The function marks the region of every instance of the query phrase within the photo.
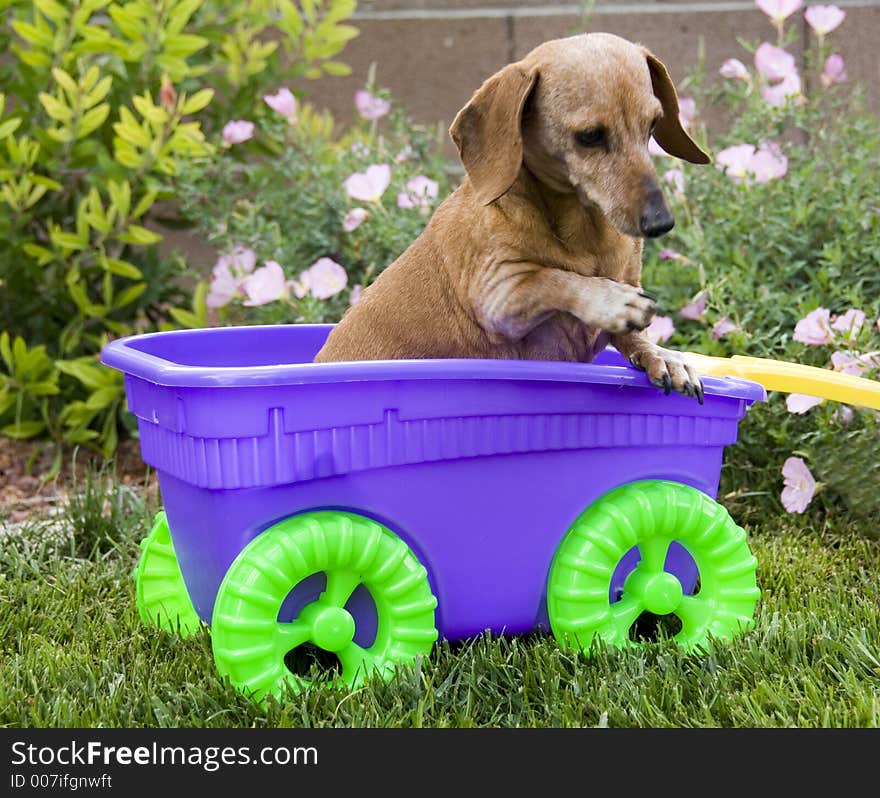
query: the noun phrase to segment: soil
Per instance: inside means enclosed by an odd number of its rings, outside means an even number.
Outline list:
[[[47,480],[57,449],[42,442],[21,441],[0,435],[0,522],[18,523],[32,517],[50,514],[55,506],[63,505],[69,493],[81,485],[90,466],[94,472],[104,468],[119,481],[128,485],[141,485],[150,490],[155,490],[155,472],[149,470],[140,458],[139,443],[134,439],[121,439],[114,460],[105,462],[100,455],[85,449],[65,449],[62,454],[61,470],[55,478]]]

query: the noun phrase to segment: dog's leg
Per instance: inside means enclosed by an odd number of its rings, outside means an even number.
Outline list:
[[[639,288],[605,278],[583,276],[574,272],[527,263],[511,263],[499,268],[475,298],[474,305],[478,310],[479,320],[494,344],[520,340],[556,311],[568,312],[587,325],[615,334],[641,330],[648,326],[655,312],[655,300]]]
[[[667,395],[672,389],[684,395],[697,398],[703,404],[703,386],[700,378],[680,353],[663,348],[647,339],[643,332],[629,332],[624,334],[612,336],[612,343],[634,366],[645,371],[654,385],[664,389]]]

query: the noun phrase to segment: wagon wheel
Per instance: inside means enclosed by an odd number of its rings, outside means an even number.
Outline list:
[[[688,650],[707,650],[710,637],[728,639],[753,625],[752,615],[760,593],[755,581],[756,561],[746,544],[746,534],[731,518],[725,509],[700,491],[678,483],[660,480],[636,482],[614,489],[595,502],[575,521],[560,545],[552,563],[548,587],[548,610],[552,630],[560,644],[588,651],[595,636],[614,646],[631,645],[630,630],[644,611],[659,616],[676,615],[682,628],[673,638]],[[699,591],[693,595],[685,594],[677,577],[665,570],[667,551],[674,540],[691,555],[699,572]],[[626,578],[620,599],[612,602],[609,591],[614,572],[624,555],[637,545],[641,558]]]
[[[219,589],[212,617],[213,653],[218,670],[238,688],[259,700],[271,694],[279,699],[288,687],[298,692],[311,684],[305,677],[293,674],[284,662],[289,652],[308,643],[339,658],[342,682],[353,688],[372,672],[390,680],[396,663],[411,662],[430,651],[438,635],[435,625],[436,600],[429,585],[427,571],[406,544],[388,529],[369,519],[346,512],[320,511],[293,516],[268,528],[243,549],[228,570]],[[353,608],[352,595],[363,584],[375,607],[375,638],[365,643],[356,641],[360,614]],[[318,574],[325,574],[325,585],[317,597],[312,596],[291,620],[278,618],[294,590]]]
[[[176,558],[165,513],[160,511],[156,516],[150,533],[140,544],[142,552],[135,574],[136,590],[136,603],[140,617],[145,624],[185,637],[192,635],[200,628],[200,619],[192,604]]]

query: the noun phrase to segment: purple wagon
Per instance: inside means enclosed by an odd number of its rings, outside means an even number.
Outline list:
[[[751,624],[758,591],[746,536],[715,499],[724,447],[737,441],[737,424],[751,403],[766,397],[761,385],[733,378],[705,378],[705,405],[679,395],[664,396],[612,349],[601,352],[593,364],[490,360],[388,361],[312,364],[331,327],[325,324],[204,329],[140,335],[111,342],[103,351],[103,362],[124,372],[129,409],[138,419],[142,457],[158,474],[164,508],[144,544],[137,579],[138,606],[144,621],[183,633],[210,624],[216,665],[236,686],[258,698],[304,687],[308,679],[294,673],[291,654],[304,646],[331,652],[350,686],[374,670],[389,676],[397,665],[428,653],[438,636],[454,640],[490,631],[498,635],[550,630],[562,644],[588,651],[596,636],[613,645],[630,645],[635,623],[646,614],[678,618],[680,644],[701,648],[711,637],[728,638]]]

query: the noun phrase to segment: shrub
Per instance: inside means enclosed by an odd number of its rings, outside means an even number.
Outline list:
[[[721,68],[726,80],[709,83],[698,69],[687,87],[698,107],[721,107],[733,122],[727,130],[709,138],[716,166],[697,167],[660,159],[679,223],[667,238],[647,245],[644,282],[658,292],[676,326],[669,345],[713,355],[747,354],[830,368],[869,377],[879,374],[880,348],[877,320],[880,315],[880,125],[864,111],[860,91],[837,85],[846,76],[842,57],[831,53],[828,35],[814,35],[804,76],[780,46],[790,40],[780,19],[778,44],[749,45],[756,68],[731,60]],[[811,409],[805,398],[771,395],[769,403],[754,408],[741,428],[741,442],[727,452],[722,490],[731,501],[748,496],[746,504],[756,514],[778,510],[782,466],[804,472],[799,457],[815,471],[823,506],[870,514],[878,510],[877,422],[873,411],[851,411],[829,401]],[[812,498],[808,475],[801,484],[803,500]],[[786,506],[800,512],[790,490],[783,498]]]
[[[117,423],[125,418],[121,381],[94,361],[107,337],[158,327],[187,297],[178,280],[184,264],[159,252],[160,235],[148,220],[156,202],[174,197],[174,178],[188,159],[209,156],[216,148],[208,140],[222,121],[251,110],[255,96],[281,73],[311,77],[348,72],[344,65],[332,59],[357,31],[343,22],[355,8],[354,0],[250,0],[233,4],[204,0],[70,0],[0,0],[0,12],[10,24],[0,27],[0,48],[12,56],[0,63],[0,314],[4,328],[0,366],[0,432],[15,437],[48,436],[52,441],[92,445],[109,455],[115,446]]]

